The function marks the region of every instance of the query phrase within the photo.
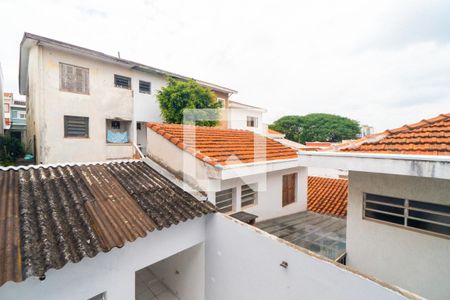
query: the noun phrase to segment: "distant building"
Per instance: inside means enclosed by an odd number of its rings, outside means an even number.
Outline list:
[[[2,117],[3,123],[2,125],[3,129],[2,133],[4,134],[6,131],[10,129],[11,125],[11,111],[12,93],[2,93],[3,98],[2,101],[3,114]]]
[[[362,137],[373,134],[374,132],[374,128],[372,126],[366,125],[362,125],[361,128],[361,137]]]
[[[11,121],[8,130],[10,136],[19,140],[25,143],[27,124],[27,120],[26,115],[27,111],[27,105],[26,107],[27,102],[24,100],[15,99],[12,93],[5,93],[5,99],[8,98],[11,112],[10,111],[10,115]]]

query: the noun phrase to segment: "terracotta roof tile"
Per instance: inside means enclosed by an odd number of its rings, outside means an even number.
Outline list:
[[[308,210],[319,213],[332,215],[339,217],[345,217],[347,213],[348,184],[348,180],[344,179],[337,179],[312,176],[308,176],[307,206]]]
[[[369,136],[355,142],[340,146],[340,151],[351,152],[360,152],[398,154],[433,155],[450,155],[450,114],[443,114],[436,117],[418,122],[414,124],[406,125],[399,128],[388,130],[384,132]]]
[[[260,161],[269,161],[296,158],[298,157],[296,151],[273,140],[254,133],[249,131],[242,130],[222,129],[210,127],[206,127],[172,124],[148,123],[148,127],[168,140],[175,145],[211,165],[227,165],[245,163],[250,163]]]
[[[60,269],[69,262],[76,263],[84,257],[92,257],[101,252],[107,252],[114,247],[121,247],[127,242],[143,236],[155,229],[160,229],[216,211],[214,206],[208,202],[201,202],[158,173],[142,161],[50,167],[36,166],[25,168],[0,170],[0,286],[9,281],[22,281],[31,276],[41,277],[50,269]]]

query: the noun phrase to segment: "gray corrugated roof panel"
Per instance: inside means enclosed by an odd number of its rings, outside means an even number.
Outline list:
[[[138,161],[77,165],[37,166],[4,169],[0,169],[0,286],[8,281],[20,282],[31,276],[43,277],[48,269],[59,269],[69,262],[77,263],[84,257],[92,257],[101,252],[106,252],[115,247],[121,247],[127,242],[146,236],[148,232],[166,227],[213,212],[216,208],[211,204],[200,201],[184,191],[143,162]]]

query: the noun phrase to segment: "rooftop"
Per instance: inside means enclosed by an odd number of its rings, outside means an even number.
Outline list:
[[[185,125],[173,124],[148,123],[148,127],[168,140],[179,148],[188,152],[207,163],[214,166],[223,165],[231,165],[289,159],[293,159],[298,157],[296,151],[273,140],[254,133],[249,131]]]
[[[101,252],[107,252],[114,247],[121,247],[127,242],[146,236],[148,232],[165,228],[216,211],[211,203],[198,200],[164,177],[142,161],[129,161],[79,165],[38,166],[0,169],[0,256],[0,286],[9,281],[20,282],[31,276],[43,277],[48,269],[61,269],[67,262],[77,263],[84,257],[92,257]]]
[[[26,94],[27,86],[27,76],[26,76],[28,60],[28,53],[30,45],[34,43],[38,43],[41,45],[45,45],[62,49],[66,49],[67,51],[76,52],[80,54],[117,64],[144,72],[156,73],[184,80],[192,79],[192,78],[167,71],[139,63],[113,56],[97,51],[56,40],[30,33],[25,32],[21,44],[19,82],[20,94]],[[211,83],[199,80],[195,80],[200,84],[213,90],[228,93],[237,93],[237,91]]]
[[[418,122],[414,124],[405,125],[399,128],[388,130],[384,132],[365,137],[355,142],[339,145],[338,150],[346,152],[358,152],[375,153],[398,154],[429,155],[437,155],[450,156],[450,113],[448,114],[442,114],[436,117]]]
[[[301,247],[320,254],[334,260],[338,258],[345,252],[346,246],[346,220],[329,216],[309,211],[306,211],[280,217],[256,223],[257,227],[267,232]]]
[[[346,217],[347,213],[348,185],[348,179],[339,179],[311,176],[308,177],[307,206],[308,210],[318,213],[331,215],[338,217]]]

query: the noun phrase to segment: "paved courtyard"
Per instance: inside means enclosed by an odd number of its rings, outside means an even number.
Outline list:
[[[135,300],[180,300],[164,283],[160,281],[150,269],[151,268],[145,268],[136,272],[135,287]]]
[[[333,217],[308,211],[280,217],[256,223],[257,227],[267,232],[297,245],[327,257],[331,259],[335,260],[345,252],[346,246],[346,220],[341,218]]]

